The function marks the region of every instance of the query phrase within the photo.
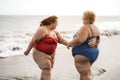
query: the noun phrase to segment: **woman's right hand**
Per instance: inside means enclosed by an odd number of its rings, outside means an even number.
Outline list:
[[[29,53],[29,51],[27,49],[25,52],[24,50],[24,55],[26,55],[26,57]]]

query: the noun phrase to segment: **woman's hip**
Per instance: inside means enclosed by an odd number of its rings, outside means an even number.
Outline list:
[[[51,63],[52,57],[51,56],[37,50],[38,49],[33,49],[33,58],[34,60],[38,65],[41,69],[46,68],[50,68],[51,67]]]
[[[94,50],[90,49],[92,50],[81,50],[74,52],[73,50],[72,54],[73,56],[77,55],[81,55],[87,57],[90,61],[91,62],[93,63],[97,58],[99,54],[99,50],[97,49],[92,49]]]

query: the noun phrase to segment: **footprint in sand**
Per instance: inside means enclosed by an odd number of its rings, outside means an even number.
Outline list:
[[[98,70],[99,73],[95,75],[97,75],[99,76],[105,73],[106,71],[106,70],[102,68]]]
[[[101,68],[97,69],[93,71],[93,76],[99,76],[103,75],[106,71],[105,69]]]

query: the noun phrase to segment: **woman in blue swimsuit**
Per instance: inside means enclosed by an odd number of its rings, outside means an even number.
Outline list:
[[[95,20],[95,14],[91,11],[86,11],[85,13],[84,11],[83,18],[83,25],[77,32],[73,37],[73,40],[69,42],[67,46],[68,48],[71,47],[72,47],[72,54],[74,58],[76,68],[80,75],[80,80],[91,80],[91,69],[90,69],[92,64],[95,62],[99,54],[98,43],[99,45],[100,37],[100,33],[97,27],[93,24]]]

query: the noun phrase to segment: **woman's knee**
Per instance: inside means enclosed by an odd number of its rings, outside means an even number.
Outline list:
[[[41,80],[51,80],[51,69],[49,68],[43,68],[42,71],[41,76]]]
[[[51,72],[51,68],[43,68],[42,71],[45,72],[50,73]]]
[[[39,64],[39,67],[43,70],[50,70],[51,68],[51,62],[48,60],[41,62],[41,64]]]

